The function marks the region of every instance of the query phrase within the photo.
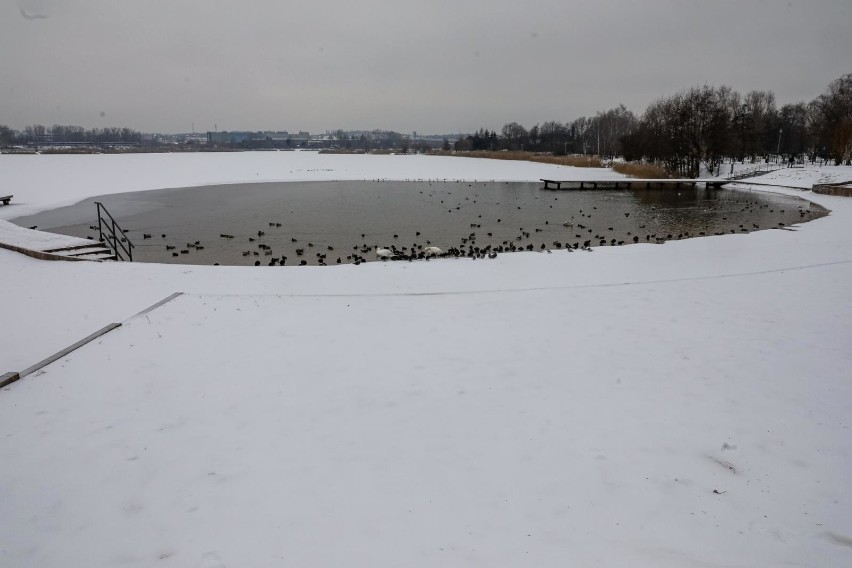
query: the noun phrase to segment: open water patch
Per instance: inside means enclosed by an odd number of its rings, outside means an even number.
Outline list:
[[[95,201],[101,201],[124,228],[135,245],[134,261],[191,264],[258,265],[331,264],[376,261],[375,247],[387,248],[398,259],[420,258],[425,247],[434,246],[453,256],[477,256],[521,250],[557,250],[663,242],[671,240],[787,227],[826,215],[826,209],[800,198],[773,193],[699,187],[545,191],[541,183],[442,181],[338,181],[234,184],[125,193],[92,198],[79,203],[15,220],[17,224],[74,236],[97,238]]]

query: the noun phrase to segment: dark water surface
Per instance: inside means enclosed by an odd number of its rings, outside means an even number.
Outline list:
[[[544,191],[539,183],[467,182],[370,182],[346,181],[237,184],[126,193],[89,199],[74,205],[14,220],[17,224],[68,235],[97,238],[95,201],[101,201],[125,229],[135,246],[134,259],[139,261],[188,264],[264,265],[285,255],[287,266],[305,260],[309,265],[354,262],[353,255],[374,261],[374,246],[411,250],[420,246],[437,246],[445,251],[453,247],[469,252],[472,247],[554,249],[591,242],[591,247],[647,242],[784,227],[826,215],[828,211],[803,199],[777,194],[705,188]],[[199,241],[201,248],[187,245]]]

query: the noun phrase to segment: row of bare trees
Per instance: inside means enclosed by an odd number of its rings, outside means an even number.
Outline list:
[[[813,146],[824,156],[833,158],[835,163],[846,162],[852,162],[852,72],[832,82],[824,93],[811,102],[807,110],[809,133],[813,138]]]
[[[516,122],[511,122],[504,125],[500,133],[482,129],[466,137],[460,138],[455,144],[455,150],[523,150],[537,152],[550,152],[558,155],[577,153],[614,157],[622,154],[622,138],[630,134],[637,128],[638,120],[623,104],[613,109],[598,113],[592,117],[582,117],[570,122],[549,121],[535,125],[528,129]]]
[[[142,133],[128,128],[113,127],[88,129],[78,126],[56,125],[49,127],[37,124],[28,126],[19,131],[14,131],[6,126],[0,125],[0,146],[26,145],[63,144],[140,144],[142,140]]]
[[[779,106],[772,91],[753,91],[743,95],[728,87],[695,87],[652,102],[639,119],[623,105],[566,123],[550,121],[527,129],[516,122],[506,123],[500,132],[482,129],[455,142],[455,150],[523,150],[561,154],[593,154],[606,158],[622,156],[629,160],[643,160],[657,164],[676,174],[695,178],[703,167],[710,171],[718,172],[724,159],[756,161],[770,156],[801,157],[844,163],[852,160],[852,74],[847,74],[832,82],[824,93],[809,103],[801,102]]]
[[[635,132],[623,139],[624,157],[629,160],[642,159],[665,166],[671,172],[692,177],[697,176],[702,164],[710,171],[718,172],[723,158],[731,157],[741,161],[767,159],[771,156],[799,157],[806,156],[813,160],[820,159],[840,164],[852,160],[852,73],[831,82],[825,93],[809,103],[787,104],[778,109],[775,96],[771,91],[752,91],[743,96],[728,87],[696,87],[656,101],[646,109]]]

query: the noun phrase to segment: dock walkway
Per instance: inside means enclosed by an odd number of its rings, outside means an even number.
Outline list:
[[[544,189],[599,189],[668,188],[695,187],[700,184],[706,187],[720,187],[730,180],[716,179],[624,179],[615,180],[611,179],[605,180],[556,180],[540,178],[544,185]]]

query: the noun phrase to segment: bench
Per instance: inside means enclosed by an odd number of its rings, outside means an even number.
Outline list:
[[[13,197],[13,195],[10,195],[6,196],[0,197],[0,201],[4,202],[3,203],[3,205],[8,205],[11,200]]]

